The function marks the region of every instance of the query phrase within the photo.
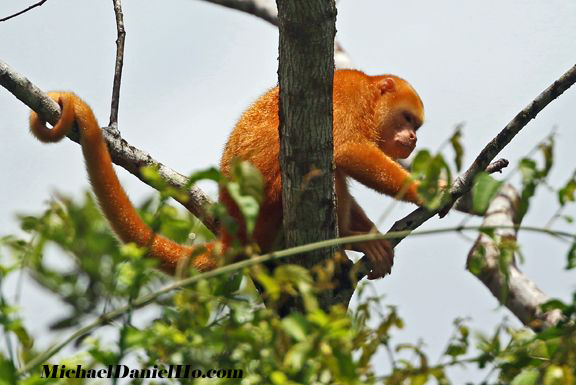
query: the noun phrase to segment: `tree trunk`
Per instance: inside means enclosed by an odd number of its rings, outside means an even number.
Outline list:
[[[334,48],[336,9],[334,0],[277,0],[280,37],[279,42],[279,83],[280,93],[279,108],[280,160],[282,175],[283,223],[285,246],[289,247],[337,237],[337,218],[335,208],[333,153],[333,100]],[[333,256],[336,249],[332,248],[309,253],[287,261],[309,268]],[[325,292],[320,296],[321,304],[331,293]]]

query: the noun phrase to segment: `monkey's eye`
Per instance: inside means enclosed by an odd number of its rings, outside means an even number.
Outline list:
[[[406,122],[411,126],[412,126],[415,131],[420,127],[421,123],[413,114],[407,111],[404,111],[403,113],[403,117]]]
[[[403,116],[406,122],[412,125],[413,125],[414,121],[414,117],[408,112],[403,112]]]

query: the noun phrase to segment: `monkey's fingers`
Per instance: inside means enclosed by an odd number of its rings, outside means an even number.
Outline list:
[[[367,242],[361,246],[370,263],[371,271],[368,275],[368,279],[374,279],[381,278],[390,273],[393,262],[394,251],[389,242],[380,239],[379,241]]]

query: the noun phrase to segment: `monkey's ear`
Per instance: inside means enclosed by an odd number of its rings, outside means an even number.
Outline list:
[[[377,85],[381,95],[383,95],[386,93],[390,92],[394,92],[396,89],[396,83],[394,79],[390,77],[386,77],[379,80],[378,79]]]

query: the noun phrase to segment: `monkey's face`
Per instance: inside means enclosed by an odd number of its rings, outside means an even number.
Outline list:
[[[416,92],[408,83],[401,79],[389,76],[376,77],[377,93],[376,113],[375,117],[378,123],[377,125],[379,138],[378,143],[379,147],[389,156],[395,159],[403,159],[408,157],[415,148],[417,140],[416,132],[423,122],[424,118],[424,111],[422,101]]]
[[[410,109],[403,107],[390,110],[388,114],[388,118],[383,121],[380,127],[380,147],[389,156],[396,159],[405,159],[411,154],[415,147],[417,142],[417,136],[416,132],[422,123],[420,116],[418,116]]]

